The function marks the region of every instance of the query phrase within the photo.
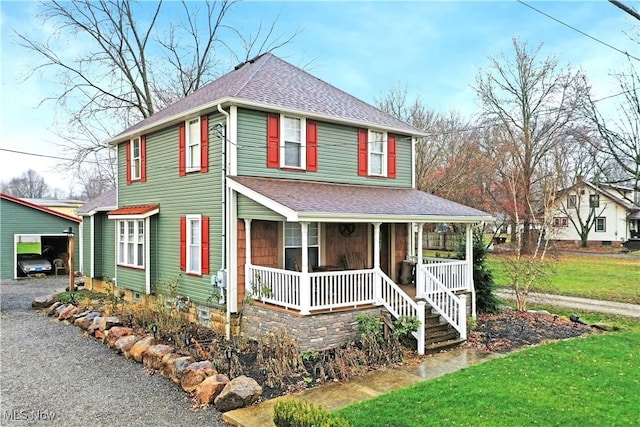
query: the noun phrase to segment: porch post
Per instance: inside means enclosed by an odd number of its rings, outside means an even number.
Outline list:
[[[466,224],[465,249],[465,254],[467,273],[467,289],[470,291],[472,300],[471,303],[471,316],[475,319],[477,314],[476,309],[476,301],[475,288],[473,278],[473,224]]]
[[[310,282],[308,264],[308,222],[300,222],[301,230],[302,249],[301,260],[302,266],[301,264],[300,289],[300,314],[309,316],[310,312],[311,301]]]
[[[418,233],[417,237],[418,241],[416,258],[415,273],[415,280],[417,295],[418,297],[422,297],[425,292],[425,285],[423,282],[422,272],[423,252],[423,231],[424,223],[420,222],[418,225]]]
[[[407,254],[406,259],[409,261],[414,254],[413,252],[414,250],[414,245],[412,244],[413,240],[413,223],[409,222],[411,223],[407,223],[407,242],[406,252]]]
[[[382,282],[380,274],[380,229],[381,223],[373,223],[374,229],[374,268],[374,298],[375,304],[381,304],[382,298]]]
[[[245,265],[245,294],[250,295],[254,292],[251,286],[250,269],[252,265],[251,256],[252,258],[251,249],[251,219],[244,218],[245,232],[245,258],[246,256]]]

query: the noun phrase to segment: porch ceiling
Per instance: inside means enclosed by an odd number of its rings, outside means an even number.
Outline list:
[[[232,189],[278,213],[291,221],[350,222],[446,222],[473,223],[493,220],[492,216],[485,212],[444,199],[415,189],[341,184],[284,179],[248,177],[244,176],[230,176],[228,182]]]

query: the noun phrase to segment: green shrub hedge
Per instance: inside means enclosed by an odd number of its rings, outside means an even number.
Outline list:
[[[343,418],[338,417],[323,409],[303,401],[292,399],[286,399],[277,402],[274,408],[274,422],[277,427],[348,427],[349,423]]]

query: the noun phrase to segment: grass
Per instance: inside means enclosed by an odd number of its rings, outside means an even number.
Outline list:
[[[640,378],[637,374],[637,368],[640,364],[640,329],[620,332],[556,342],[524,350],[429,381],[383,395],[339,410],[337,414],[348,419],[351,426],[392,426],[399,427],[441,425],[474,426],[550,425],[573,426],[637,426],[640,403]]]
[[[554,267],[554,273],[551,278],[550,284],[533,290],[544,292],[630,303],[640,304],[640,259],[599,256],[559,255]],[[495,282],[498,287],[509,287],[509,280],[505,272],[499,255],[491,255],[487,261],[494,275]]]

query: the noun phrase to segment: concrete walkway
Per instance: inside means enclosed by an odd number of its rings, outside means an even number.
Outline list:
[[[328,410],[333,411],[362,400],[373,398],[393,390],[403,388],[413,384],[438,377],[482,362],[498,356],[499,355],[474,349],[456,349],[451,351],[428,356],[423,362],[414,366],[403,366],[398,368],[375,371],[349,381],[332,383],[291,395],[269,400],[256,405],[224,413],[222,420],[232,425],[244,427],[265,426],[275,426],[273,422],[273,408],[279,400],[293,397],[322,407]]]
[[[576,309],[582,311],[593,312],[617,315],[636,318],[640,318],[640,305],[607,301],[592,299],[550,294],[530,292],[528,296],[528,302],[534,304],[547,305],[555,307]],[[501,289],[496,292],[497,296],[506,300],[514,301],[515,297],[512,290]]]

